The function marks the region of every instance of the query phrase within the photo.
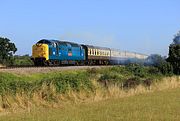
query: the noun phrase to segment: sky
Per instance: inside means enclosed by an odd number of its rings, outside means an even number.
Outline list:
[[[180,0],[0,0],[0,37],[6,37],[16,44],[18,50],[16,54],[21,55],[27,54],[31,55],[32,45],[41,39],[51,39],[66,40],[82,44],[87,44],[118,49],[147,54],[160,54],[164,56],[168,55],[168,47],[172,42],[173,37],[180,29],[180,8]]]

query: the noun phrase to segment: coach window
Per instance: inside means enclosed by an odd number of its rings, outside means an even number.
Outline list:
[[[89,55],[91,55],[92,51],[91,53],[91,49],[89,49]]]
[[[99,50],[97,50],[97,55],[99,55]]]
[[[88,47],[88,55],[90,55],[90,49]]]
[[[90,49],[90,55],[92,55],[92,49]]]

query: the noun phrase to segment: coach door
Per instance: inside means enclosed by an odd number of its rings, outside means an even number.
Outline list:
[[[59,46],[57,42],[56,45],[56,58],[59,59]]]
[[[65,44],[60,44],[59,47],[59,59],[62,60],[66,60],[67,56],[67,49],[66,51],[67,48]]]

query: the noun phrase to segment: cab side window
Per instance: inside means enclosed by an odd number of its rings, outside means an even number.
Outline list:
[[[59,47],[57,43],[56,45],[56,54],[58,57],[59,53]]]
[[[68,53],[72,53],[72,49],[70,47],[68,50]]]
[[[49,48],[49,54],[51,57],[52,53],[52,48]]]

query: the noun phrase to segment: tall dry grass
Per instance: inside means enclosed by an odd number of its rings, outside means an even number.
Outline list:
[[[127,97],[139,94],[147,93],[163,90],[168,89],[179,88],[180,86],[180,76],[176,76],[172,77],[167,77],[162,79],[162,80],[154,82],[150,87],[145,87],[147,86],[140,85],[135,88],[127,89],[119,88],[119,86],[115,85],[109,87],[107,88],[109,89],[105,90],[100,89],[96,90],[96,92],[94,96],[94,101],[97,101],[110,98],[120,98]]]
[[[29,96],[25,93],[22,92],[15,95],[9,94],[5,94],[1,96],[0,97],[0,112],[6,111],[10,111],[15,112],[18,110],[24,110],[31,111],[31,109],[38,106],[47,107],[61,107],[66,104],[88,103],[90,103],[108,99],[113,98],[122,98],[131,96],[145,93],[149,93],[157,91],[169,89],[178,88],[180,87],[180,76],[175,76],[173,77],[168,77],[164,78],[160,81],[157,81],[153,83],[150,87],[146,87],[142,85],[140,85],[134,88],[129,89],[123,88],[121,88],[117,85],[110,86],[107,88],[105,88],[98,84],[97,82],[93,81],[94,85],[96,85],[95,89],[96,90],[92,92],[84,91],[80,91],[76,92],[70,91],[65,94],[61,94],[56,92],[56,89],[53,84],[49,84],[51,86],[43,85],[41,89],[35,92],[30,96]]]

